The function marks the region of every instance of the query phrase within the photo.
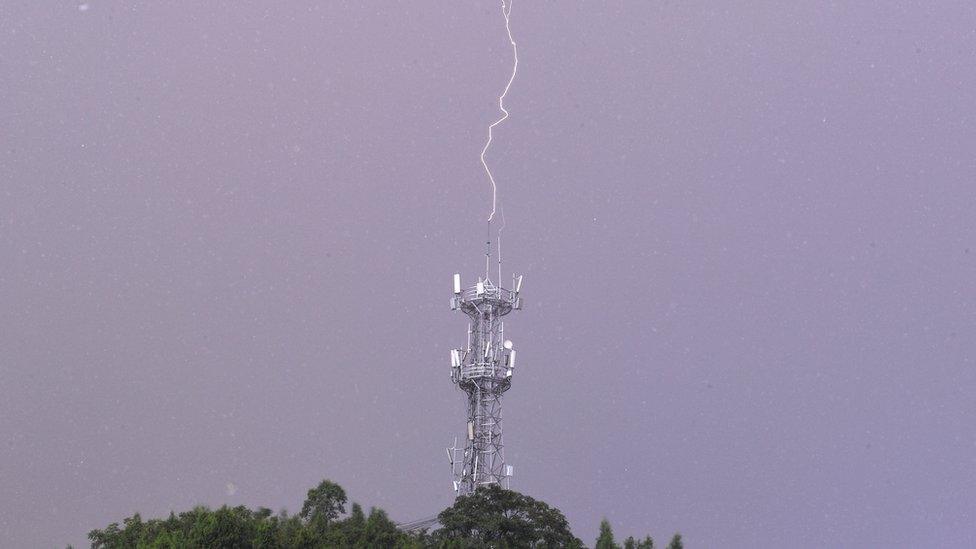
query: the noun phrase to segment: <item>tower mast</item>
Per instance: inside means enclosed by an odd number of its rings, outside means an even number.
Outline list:
[[[514,469],[505,463],[502,423],[501,395],[510,388],[515,364],[516,352],[511,342],[505,339],[503,317],[515,310],[521,309],[520,289],[522,276],[513,277],[512,289],[504,289],[487,278],[481,279],[473,287],[462,288],[459,274],[454,274],[454,296],[451,301],[451,310],[461,310],[470,318],[467,348],[451,350],[451,379],[467,396],[467,426],[463,451],[455,445],[448,449],[456,495],[465,495],[484,485],[496,484],[507,488]]]

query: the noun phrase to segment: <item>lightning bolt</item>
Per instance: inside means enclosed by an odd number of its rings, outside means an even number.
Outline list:
[[[496,212],[497,200],[497,185],[485,159],[485,155],[491,145],[493,138],[493,128],[505,120],[509,117],[509,112],[505,109],[504,100],[513,82],[517,72],[518,62],[517,46],[512,36],[510,25],[510,17],[512,6],[512,0],[502,0],[501,5],[502,14],[505,20],[505,25],[509,40],[513,49],[514,61],[512,73],[502,93],[499,97],[499,108],[503,115],[498,119],[489,125],[487,142],[481,152],[480,158],[483,166],[492,186],[492,207],[491,212],[488,218],[488,222],[491,222]]]

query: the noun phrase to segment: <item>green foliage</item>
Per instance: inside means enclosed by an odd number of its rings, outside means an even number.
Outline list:
[[[438,518],[442,528],[433,535],[440,542],[439,547],[582,547],[581,542],[572,535],[566,520],[560,511],[530,497],[493,485],[488,485],[457,499],[454,505],[440,513]]]
[[[615,543],[611,526],[605,518],[601,523],[600,528],[600,533],[594,549],[604,549],[619,548],[620,546]],[[647,536],[642,540],[637,540],[633,536],[629,536],[624,542],[623,549],[654,549],[654,542],[651,536]],[[673,549],[683,549],[680,534],[675,534],[675,538],[671,541],[678,544]],[[668,549],[672,549],[669,544]]]
[[[632,535],[625,540],[624,549],[654,549],[654,544],[653,540],[650,536],[646,536],[643,540],[638,541]]]
[[[340,486],[328,480],[323,480],[317,487],[309,490],[301,512],[300,516],[308,521],[319,533],[323,534],[327,531],[329,523],[337,518],[340,514],[345,512],[346,494]]]
[[[220,548],[276,549],[342,547],[359,548],[382,547],[397,547],[409,549],[426,547],[424,537],[401,532],[382,510],[373,508],[367,518],[360,506],[354,503],[350,515],[342,520],[337,520],[344,511],[346,495],[340,486],[325,480],[317,487],[310,490],[301,514],[290,516],[284,511],[275,516],[269,508],[259,508],[254,512],[243,506],[232,508],[224,506],[214,511],[202,506],[178,515],[171,513],[167,519],[155,519],[144,523],[138,513],[124,520],[122,526],[115,522],[102,530],[91,530],[89,537],[92,549],[159,549]]]
[[[430,534],[401,532],[383,510],[374,507],[366,514],[358,503],[352,503],[349,514],[345,516],[346,494],[339,485],[326,480],[310,490],[299,515],[290,515],[283,510],[277,514],[262,506],[253,511],[244,506],[209,509],[203,506],[164,518],[144,521],[138,513],[124,520],[89,532],[92,549],[188,549],[221,548],[259,549],[382,548],[405,549],[558,548],[583,548],[581,541],[574,537],[564,516],[559,510],[525,495],[491,484],[459,499],[437,516],[442,528]],[[609,521],[603,519],[595,549],[618,549]],[[649,536],[640,542],[629,536],[624,544],[624,549],[654,549],[653,540]],[[680,534],[676,533],[666,549],[684,549]]]
[[[601,522],[600,527],[600,532],[595,545],[595,549],[619,549],[619,545],[616,544],[614,538],[611,526],[608,520],[604,518]]]

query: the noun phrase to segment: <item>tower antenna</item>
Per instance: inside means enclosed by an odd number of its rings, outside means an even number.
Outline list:
[[[489,225],[489,238],[486,242],[485,267],[486,265],[485,274],[485,278],[486,282],[489,278],[490,270],[490,263],[491,251],[490,244],[491,246],[490,235],[490,223]]]

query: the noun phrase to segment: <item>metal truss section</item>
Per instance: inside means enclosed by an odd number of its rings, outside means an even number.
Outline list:
[[[471,493],[479,486],[495,483],[507,488],[514,469],[505,462],[503,441],[501,395],[510,388],[515,365],[516,352],[511,341],[505,339],[503,316],[521,308],[521,277],[513,277],[512,290],[497,286],[489,279],[479,279],[475,286],[462,290],[459,275],[454,276],[454,296],[451,301],[451,309],[463,311],[470,319],[466,348],[451,350],[451,379],[467,396],[467,425],[464,448],[459,448],[456,441],[448,450],[456,496]]]

